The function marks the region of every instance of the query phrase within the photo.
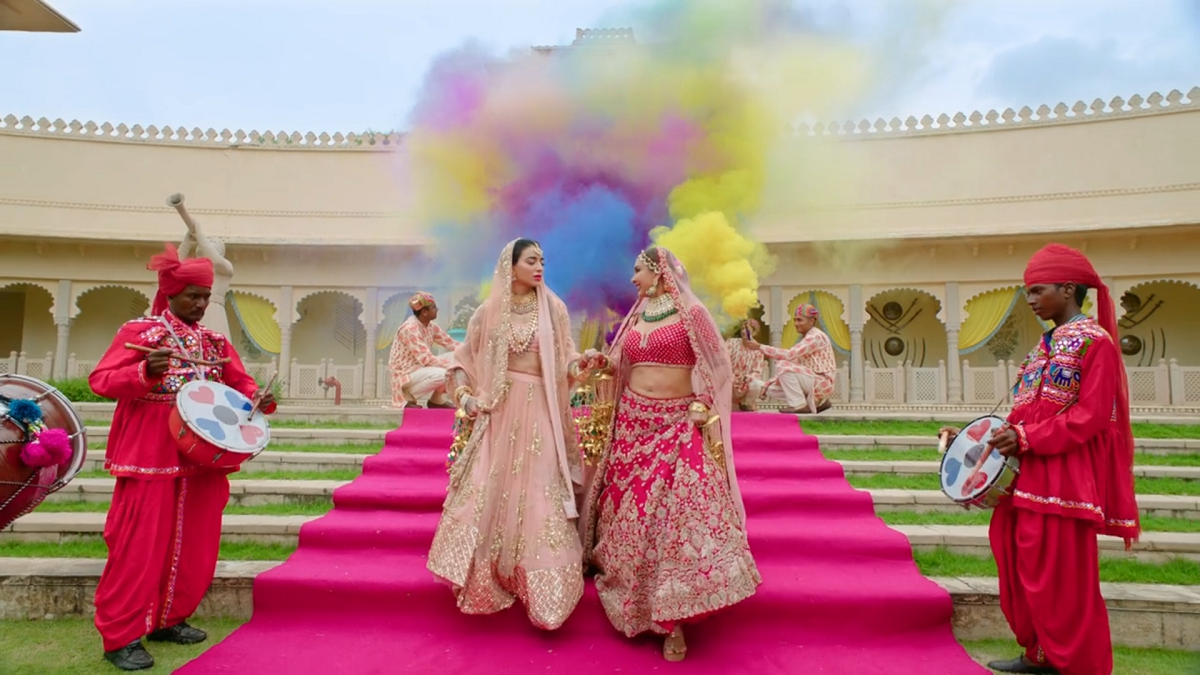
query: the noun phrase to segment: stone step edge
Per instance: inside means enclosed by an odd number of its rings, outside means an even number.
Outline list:
[[[0,558],[0,619],[13,620],[44,619],[92,616],[92,594],[104,565],[104,560],[15,558]],[[1198,650],[1200,645],[1186,636],[1195,635],[1200,619],[1200,587],[1141,584],[1102,583],[1101,591],[1109,611],[1114,643],[1122,646]],[[953,624],[955,635],[959,640],[1012,639],[999,607],[998,581],[994,578],[950,577],[927,577],[950,595],[954,606]],[[249,620],[253,611],[253,582],[256,576],[283,563],[278,561],[222,561],[217,564],[214,580],[196,616],[200,619],[217,616]]]
[[[311,470],[316,471],[343,468],[361,468],[365,459],[374,455],[345,453],[312,453],[263,451],[258,457],[242,466],[242,473],[249,474],[274,470],[287,471]],[[833,460],[842,465],[847,474],[863,474],[888,473],[916,475],[938,473],[939,462],[933,461]],[[1178,478],[1186,480],[1200,480],[1200,467],[1157,465],[1134,465],[1133,470],[1135,476],[1147,478]],[[93,453],[85,461],[83,469],[87,471],[103,470],[104,456]]]
[[[230,495],[331,496],[333,492],[352,481],[320,480],[248,480],[231,480]],[[866,489],[876,505],[903,506],[936,506],[956,509],[960,508],[939,490]],[[1200,496],[1140,494],[1136,496],[1139,507],[1146,510],[1200,511]],[[80,495],[111,495],[115,487],[115,479],[107,478],[74,479],[70,484],[51,497],[54,502],[73,501],[69,497]]]
[[[820,414],[820,419],[855,420],[879,420],[884,419],[930,421],[954,421],[969,422],[988,413],[992,406],[957,404],[884,404],[838,403],[832,409]],[[392,408],[381,401],[369,400],[339,406],[302,401],[284,401],[275,414],[280,419],[297,417],[338,418],[379,418],[400,419],[404,412]],[[1200,424],[1200,406],[1166,406],[1134,405],[1131,411],[1131,420],[1135,423],[1156,423],[1172,425],[1187,424]],[[78,402],[72,404],[82,417],[92,414],[112,415],[115,408],[115,402]],[[763,409],[777,410],[778,405],[764,405]],[[1006,405],[998,410],[1005,414],[1011,407]]]
[[[850,435],[817,434],[816,438],[821,446],[827,449],[858,448],[867,449],[881,448],[912,449],[930,449],[937,446],[938,438],[922,436]],[[329,444],[364,444],[372,442],[383,442],[387,434],[394,430],[378,429],[333,429],[284,427],[271,429],[272,438],[280,440],[319,440]],[[1200,439],[1135,439],[1135,448],[1142,451],[1161,450],[1181,451],[1194,450],[1200,453]],[[107,438],[111,427],[88,426],[85,431],[92,441]]]
[[[103,532],[106,514],[98,512],[72,513],[41,513],[35,511],[17,520],[0,532],[7,537],[40,534],[99,534]],[[988,547],[988,525],[890,525],[889,528],[904,535],[913,546]],[[266,515],[224,515],[222,521],[222,535],[293,537],[298,536],[302,525],[324,516],[310,515],[270,516]],[[1134,544],[1132,553],[1178,554],[1200,559],[1200,533],[1143,532],[1138,543]],[[1123,552],[1125,546],[1119,538],[1101,535],[1099,539],[1100,550],[1108,552]]]

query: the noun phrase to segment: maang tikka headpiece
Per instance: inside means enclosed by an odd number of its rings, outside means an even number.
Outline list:
[[[652,260],[645,250],[643,250],[638,255],[638,260],[650,270],[653,274],[658,275],[661,273],[661,267],[658,260]]]

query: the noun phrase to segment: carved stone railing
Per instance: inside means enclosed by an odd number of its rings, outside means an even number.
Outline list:
[[[73,121],[66,122],[60,118],[53,121],[43,118],[36,120],[28,116],[19,119],[11,114],[0,120],[0,133],[77,138],[90,140],[169,145],[196,145],[214,147],[234,147],[312,150],[356,150],[360,151],[393,150],[402,143],[403,134],[392,132],[386,133],[368,132],[363,134],[279,132],[237,131],[193,128],[189,131],[184,127],[165,127],[117,124]]]
[[[929,135],[1057,125],[1200,110],[1200,86],[1195,86],[1186,93],[1174,89],[1165,95],[1155,92],[1146,97],[1135,95],[1126,100],[1119,95],[1108,101],[1098,98],[1089,103],[1078,101],[1072,105],[1061,102],[1054,106],[1042,105],[1035,110],[1027,106],[1014,110],[962,113],[947,115],[899,118],[809,124],[800,123],[793,130],[797,137],[842,137],[849,139]],[[11,114],[0,120],[0,134],[31,135],[132,143],[303,150],[391,151],[402,144],[405,134],[397,132],[338,133],[237,131],[178,127],[166,127],[71,121],[17,117]]]
[[[1145,98],[1135,94],[1127,101],[1119,95],[1107,102],[1097,97],[1090,105],[1080,100],[1070,106],[1061,102],[1055,106],[1041,105],[1035,111],[1026,105],[1018,111],[1009,108],[1001,113],[993,109],[986,113],[975,111],[968,115],[960,112],[952,116],[943,113],[936,118],[926,115],[919,119],[911,115],[904,120],[894,116],[889,122],[879,118],[872,122],[868,120],[813,124],[799,123],[795,129],[799,137],[857,137],[906,136],[957,133],[1067,124],[1180,112],[1188,110],[1200,110],[1200,86],[1195,86],[1186,94],[1174,89],[1166,95],[1155,92]]]

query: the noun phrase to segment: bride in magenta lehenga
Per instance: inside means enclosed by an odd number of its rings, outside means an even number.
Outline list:
[[[488,297],[471,318],[464,343],[455,351],[455,364],[446,376],[455,384],[454,400],[474,423],[462,452],[451,468],[448,494],[429,555],[428,568],[453,589],[459,609],[466,614],[488,614],[505,610],[519,598],[534,626],[551,631],[561,626],[579,602],[584,589],[581,546],[577,525],[576,486],[582,483],[581,459],[569,406],[569,376],[580,368],[565,304],[542,283],[543,259],[540,247],[532,240],[520,239],[508,244],[499,257]]]
[[[683,625],[752,596],[762,580],[748,546],[744,509],[736,478],[730,440],[732,373],[730,359],[713,318],[690,289],[686,271],[673,254],[662,248],[649,248],[638,255],[632,280],[641,295],[615,334],[609,356],[619,394],[611,441],[599,459],[586,489],[582,522],[585,560],[596,569],[596,587],[607,615],[614,627],[630,637],[647,632],[665,635],[663,656],[670,661],[682,660],[686,653]]]

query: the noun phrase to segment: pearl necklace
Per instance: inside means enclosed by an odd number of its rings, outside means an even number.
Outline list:
[[[525,324],[512,327],[509,344],[509,355],[515,355],[525,354],[530,349],[537,334],[539,314],[537,303],[534,302],[530,311],[531,315]]]

